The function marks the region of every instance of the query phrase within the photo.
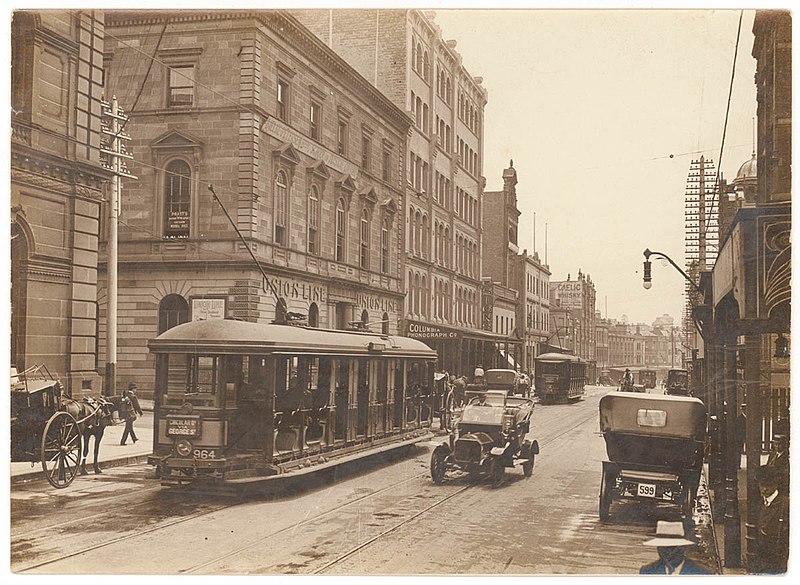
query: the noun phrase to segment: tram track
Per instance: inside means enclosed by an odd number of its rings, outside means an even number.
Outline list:
[[[312,525],[354,506],[387,495],[390,491],[428,476],[428,470],[342,503],[313,517],[284,527],[225,553],[192,566],[179,570],[177,574],[201,573],[208,568],[262,546],[266,543],[299,528]],[[138,530],[35,563],[14,569],[18,573],[30,573],[97,550],[133,540],[237,506],[242,502],[236,501],[163,522],[151,527]],[[476,483],[470,483],[455,490],[434,501],[400,521],[384,528],[364,541],[342,553],[323,565],[312,570],[309,574],[320,574],[343,562],[356,553],[372,545],[401,528],[419,519],[432,510],[458,497],[474,487]],[[587,416],[583,416],[575,422],[540,441],[541,446],[549,445],[597,416],[596,410],[592,408]],[[15,535],[16,539],[25,538],[47,530],[60,529],[77,526],[83,522],[108,515],[99,513],[91,516],[44,527]],[[135,503],[134,506],[152,506],[152,502]],[[146,491],[155,491],[161,488],[156,486]]]
[[[322,566],[314,570],[311,574],[318,575],[341,563],[358,552],[377,542],[380,539],[413,522],[423,515],[472,488],[475,484],[471,484],[463,487],[460,489],[414,514],[377,535],[356,546]],[[541,446],[547,446],[597,416],[596,412],[592,412],[589,416],[583,417],[576,423],[541,442]]]

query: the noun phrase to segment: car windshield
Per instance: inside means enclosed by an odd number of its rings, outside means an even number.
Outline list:
[[[504,411],[504,402],[501,398],[498,402],[497,397],[489,396],[484,400],[480,397],[476,397],[471,400],[464,409],[460,422],[470,424],[501,424]]]
[[[501,384],[510,385],[514,384],[517,375],[512,371],[492,370],[488,370],[485,374],[485,380],[487,384]]]

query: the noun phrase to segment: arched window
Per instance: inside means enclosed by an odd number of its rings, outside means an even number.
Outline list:
[[[427,51],[424,51],[423,60],[423,77],[426,81],[430,81],[431,77],[431,68],[429,54]]]
[[[365,270],[369,270],[369,256],[370,251],[369,247],[370,233],[370,219],[368,209],[363,209],[362,211],[360,223],[360,267]]]
[[[430,292],[428,288],[428,284],[427,277],[423,275],[420,282],[421,292],[422,297],[421,302],[421,315],[426,318],[429,316],[429,296]]]
[[[335,260],[339,262],[344,262],[345,258],[346,242],[345,238],[346,234],[346,213],[344,200],[340,198],[337,202],[336,214],[335,248]]]
[[[422,250],[422,256],[429,259],[430,232],[430,229],[427,215],[423,215],[422,222],[421,238]]]
[[[275,182],[275,235],[274,239],[276,244],[284,246],[287,245],[288,202],[288,181],[286,173],[281,169],[277,174]]]
[[[380,258],[381,274],[389,274],[390,249],[389,239],[389,220],[385,218],[383,219],[381,231],[381,247]]]
[[[165,173],[164,202],[164,226],[163,233],[165,238],[188,238],[190,234],[191,206],[191,171],[188,163],[182,160],[173,160],[166,166]]]
[[[416,69],[422,76],[423,67],[423,63],[422,48],[421,43],[416,43],[416,57],[415,61],[416,65]]]
[[[308,316],[308,323],[309,327],[319,327],[319,309],[316,303],[312,303],[309,307]]]
[[[413,302],[413,306],[412,311],[414,315],[420,315],[420,296],[419,292],[420,284],[419,275],[416,273],[414,273],[413,280],[413,288],[415,292]]]
[[[166,331],[189,320],[189,308],[188,303],[181,295],[175,294],[169,294],[162,299],[159,305],[158,334],[164,333]]]
[[[319,255],[319,194],[317,186],[313,184],[309,192],[308,209],[308,235],[308,254]]]
[[[382,321],[381,330],[382,334],[387,335],[389,334],[389,317],[388,313],[384,312],[382,316]]]

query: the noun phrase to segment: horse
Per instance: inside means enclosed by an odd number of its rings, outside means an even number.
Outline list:
[[[89,438],[94,436],[94,460],[93,467],[95,474],[101,474],[98,459],[100,444],[106,427],[113,424],[113,412],[119,409],[119,402],[112,399],[121,397],[112,397],[96,399],[91,397],[87,397],[80,401],[68,398],[62,400],[63,409],[75,418],[78,422],[83,441],[83,450],[80,467],[80,475],[87,475],[86,464],[89,448]]]

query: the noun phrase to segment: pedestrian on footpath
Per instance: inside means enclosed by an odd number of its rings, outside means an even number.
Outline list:
[[[773,445],[767,459],[766,466],[772,470],[778,483],[778,490],[785,495],[789,496],[789,437],[788,430],[780,420],[776,425],[773,438]]]
[[[785,574],[787,570],[789,551],[789,496],[780,491],[782,476],[780,471],[767,465],[759,468],[759,489],[763,499],[759,516],[756,543],[755,567],[747,567],[751,572],[762,574]]]
[[[710,569],[686,557],[685,552],[686,548],[696,543],[686,538],[683,523],[678,522],[657,521],[656,538],[643,542],[645,546],[657,547],[659,559],[640,568],[639,574],[668,575],[689,575],[714,574]]]
[[[134,431],[133,426],[134,422],[138,416],[142,416],[143,412],[141,408],[137,397],[135,391],[137,387],[136,383],[131,382],[123,393],[119,408],[120,416],[125,422],[125,427],[121,438],[120,445],[125,446],[129,435],[134,444],[138,440]]]

